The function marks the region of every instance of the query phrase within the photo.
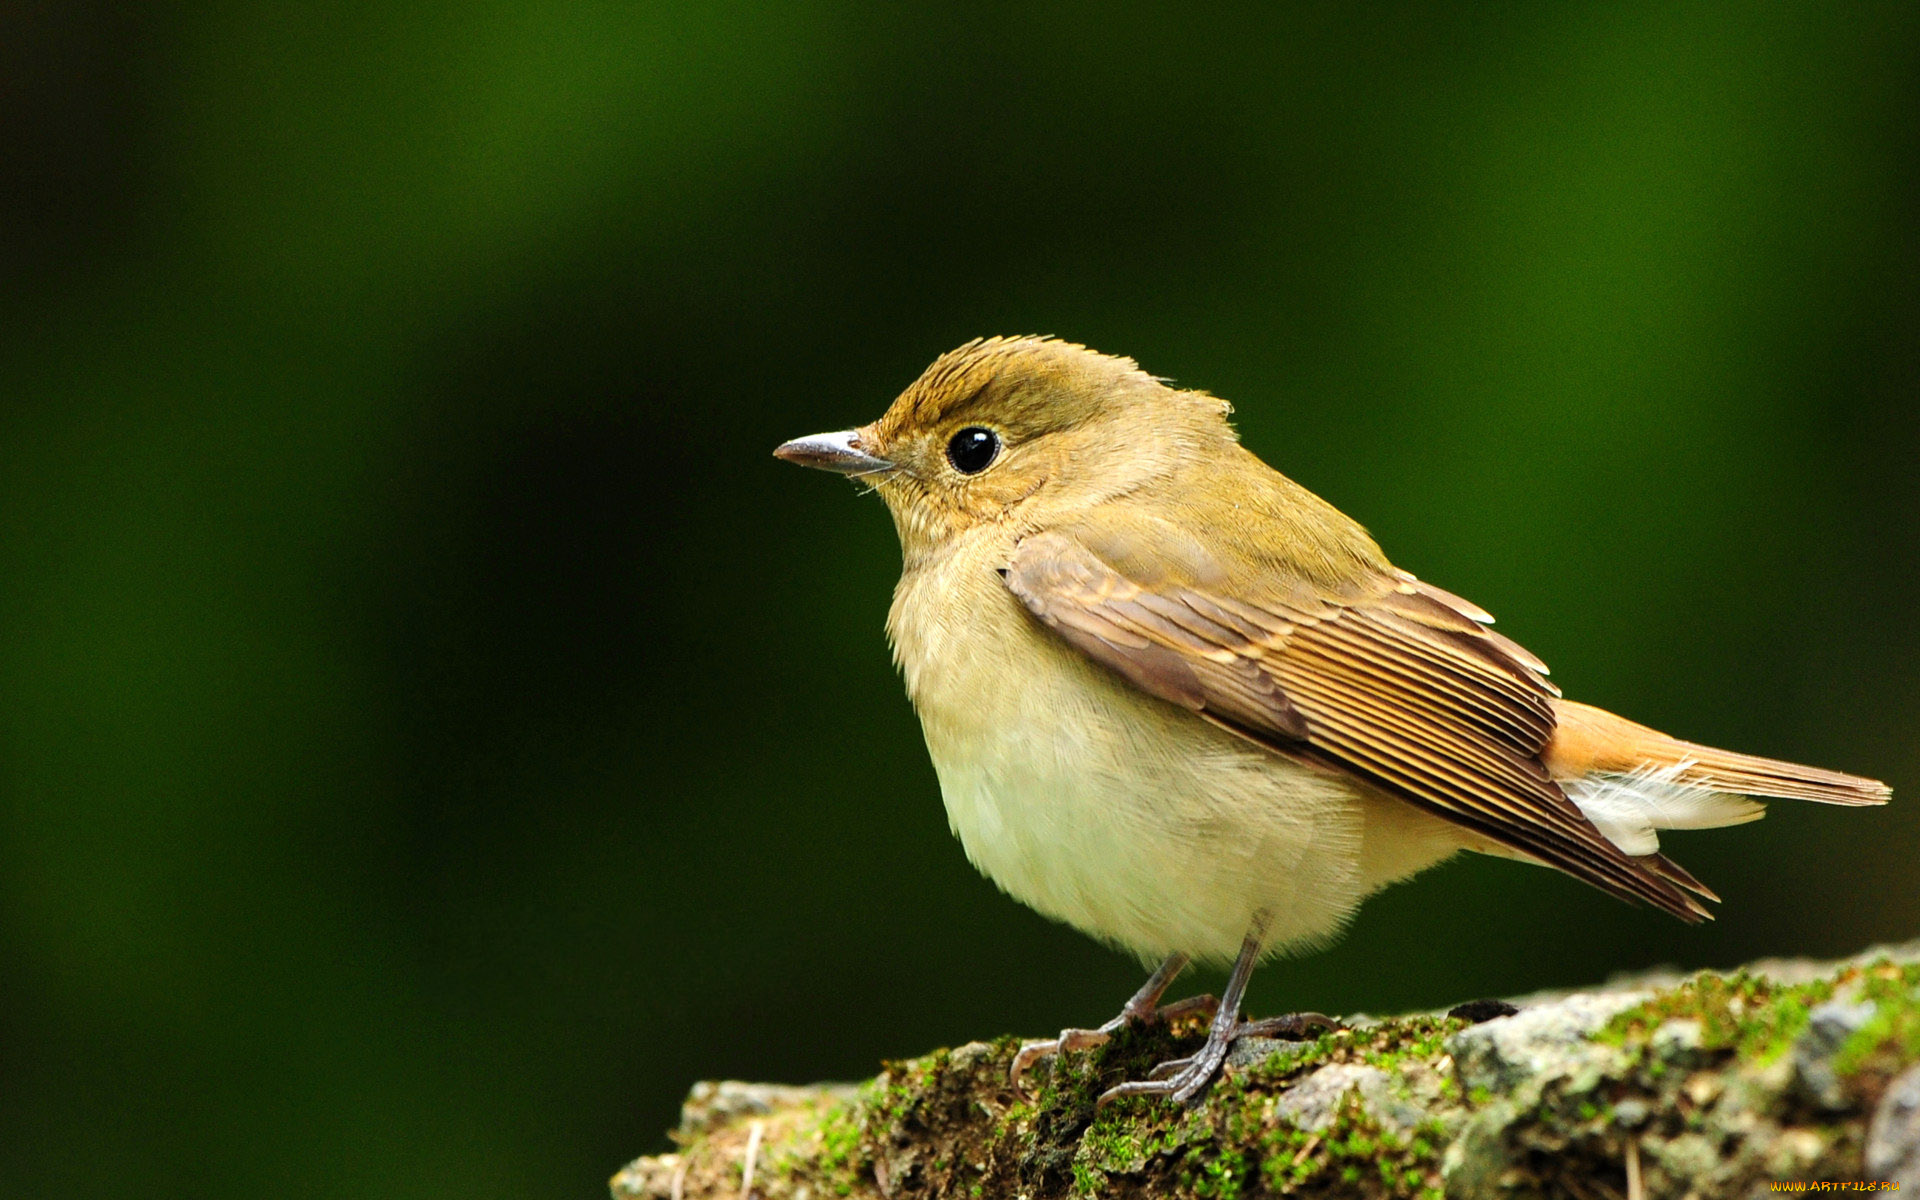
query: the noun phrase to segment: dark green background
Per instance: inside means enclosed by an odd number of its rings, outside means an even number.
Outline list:
[[[1595,979],[1622,968],[1833,952],[1920,933],[1920,555],[1919,11],[1912,6],[1260,6],[1202,15],[1193,5],[577,4],[116,5],[48,0],[0,7],[0,1189],[11,1195],[589,1197],[627,1156],[654,1149],[693,1079],[861,1077],[884,1055],[1104,1018],[1137,981],[1136,966],[998,896],[954,844],[880,628],[898,557],[879,502],[767,457],[782,438],[871,419],[934,354],[978,333],[1057,332],[1231,399],[1250,446],[1366,523],[1401,564],[1494,610],[1570,692],[1686,736],[1886,777],[1896,804],[1864,813],[1778,803],[1765,823],[1667,843],[1727,899],[1718,923],[1694,929],[1512,862],[1459,862],[1370,903],[1337,950],[1265,970],[1254,1009],[1384,1010]]]

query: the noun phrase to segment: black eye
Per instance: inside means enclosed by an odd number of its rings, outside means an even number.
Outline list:
[[[963,474],[971,475],[982,471],[994,461],[1000,448],[1000,440],[997,434],[986,428],[974,426],[962,429],[952,437],[947,448],[947,457],[955,469]]]

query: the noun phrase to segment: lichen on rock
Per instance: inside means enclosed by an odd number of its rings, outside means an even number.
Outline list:
[[[1237,1046],[1220,1079],[1191,1110],[1160,1099],[1129,1099],[1096,1109],[1101,1091],[1199,1045],[1199,1023],[1130,1028],[1096,1051],[1070,1053],[1031,1072],[1023,1091],[1008,1083],[1013,1037],[892,1063],[866,1084],[800,1088],[730,1083],[696,1085],[675,1135],[678,1152],[636,1160],[613,1179],[615,1200],[693,1200],[751,1194],[761,1200],[827,1200],[832,1197],[1246,1197],[1745,1196],[1781,1181],[1860,1180],[1920,1184],[1920,941],[1835,963],[1765,962],[1734,973],[1652,974],[1594,991],[1520,998],[1517,1013],[1478,1022],[1437,1012],[1370,1021],[1304,1042],[1248,1041]]]

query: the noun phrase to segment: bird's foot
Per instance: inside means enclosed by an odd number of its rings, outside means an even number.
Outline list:
[[[1283,1016],[1235,1023],[1230,1026],[1216,1024],[1210,1031],[1206,1043],[1193,1055],[1160,1063],[1149,1072],[1146,1079],[1119,1084],[1099,1096],[1096,1107],[1100,1108],[1117,1099],[1135,1096],[1166,1096],[1181,1104],[1191,1104],[1201,1095],[1219,1072],[1233,1044],[1244,1037],[1286,1037],[1301,1041],[1313,1031],[1334,1031],[1345,1027],[1337,1020],[1319,1013],[1296,1013]]]
[[[1119,1014],[1096,1029],[1064,1028],[1057,1038],[1025,1042],[1016,1053],[1010,1068],[1010,1083],[1016,1088],[1020,1087],[1024,1074],[1037,1062],[1069,1051],[1091,1049],[1105,1044],[1119,1031],[1129,1025],[1173,1020],[1191,1016],[1211,1018],[1219,1007],[1219,1000],[1211,994],[1187,998],[1167,1005],[1148,1004],[1137,1006],[1131,1003]]]

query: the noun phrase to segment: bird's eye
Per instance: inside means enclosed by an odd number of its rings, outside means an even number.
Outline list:
[[[954,468],[962,474],[971,475],[984,470],[995,460],[1001,446],[999,435],[984,427],[972,426],[961,430],[952,437],[947,448],[947,457]]]

